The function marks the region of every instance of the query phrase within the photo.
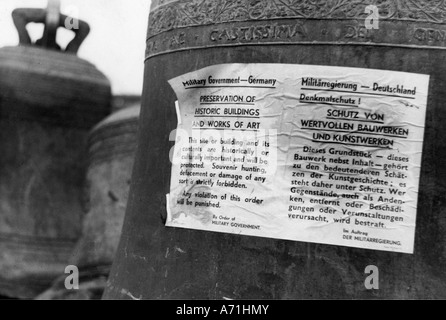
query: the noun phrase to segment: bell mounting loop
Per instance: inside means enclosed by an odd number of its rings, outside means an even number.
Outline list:
[[[53,48],[57,46],[56,43],[57,30],[59,26],[61,16],[60,11],[61,5],[60,0],[48,0],[48,5],[46,11],[46,15],[44,32],[42,40],[42,46],[49,48]]]
[[[61,0],[48,0],[48,5],[46,9],[36,8],[19,8],[14,10],[12,14],[13,20],[19,35],[19,39],[20,45],[34,45],[43,47],[47,49],[58,50],[76,54],[80,46],[88,35],[90,31],[89,25],[84,21],[80,20],[76,20],[77,28],[70,28],[66,26],[66,20],[75,18],[68,17],[60,12],[61,4]],[[67,46],[63,51],[56,41],[58,27],[66,28],[74,32],[75,36],[71,42]],[[33,43],[26,28],[28,23],[40,23],[44,24],[44,30],[42,38]]]

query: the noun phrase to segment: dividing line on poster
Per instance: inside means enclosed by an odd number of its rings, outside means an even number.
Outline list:
[[[172,169],[166,226],[353,247],[408,253],[413,253],[420,169],[429,79],[429,75],[370,69],[305,65],[277,64],[222,64],[212,66],[180,76],[169,81],[178,98],[181,120],[175,134],[175,143],[171,153]]]

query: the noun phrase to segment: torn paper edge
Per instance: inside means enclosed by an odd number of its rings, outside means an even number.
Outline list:
[[[177,99],[175,102],[175,107],[178,121],[178,125],[181,125],[182,124],[181,113],[180,115],[179,103]]]
[[[170,222],[171,217],[170,202],[170,193],[169,193],[167,194],[166,195],[166,210],[167,214],[166,225],[169,220]]]

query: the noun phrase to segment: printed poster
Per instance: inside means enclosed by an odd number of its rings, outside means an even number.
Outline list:
[[[173,136],[175,143],[171,153],[172,168],[170,193],[168,197],[166,226],[263,237],[408,253],[413,253],[420,169],[429,79],[428,75],[369,69],[307,65],[275,64],[222,64],[212,66],[171,79],[170,83],[177,97],[178,128]]]

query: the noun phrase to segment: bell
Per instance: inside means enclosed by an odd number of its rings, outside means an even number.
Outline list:
[[[65,285],[67,275],[63,275],[56,280],[52,287],[36,298],[41,300],[80,299],[100,299],[105,288],[107,279],[117,248],[120,237],[128,195],[135,152],[137,145],[137,134],[140,105],[135,105],[114,113],[93,128],[89,137],[89,164],[87,172],[86,186],[88,195],[87,202],[88,211],[83,221],[82,235],[74,249],[69,264],[77,267],[79,271],[79,290],[68,290]]]
[[[137,151],[123,231],[104,297],[108,299],[374,299],[407,299],[444,298],[446,294],[445,209],[446,168],[442,161],[446,157],[445,128],[441,121],[446,118],[445,99],[444,31],[446,7],[442,1],[415,4],[411,1],[374,2],[362,0],[340,2],[326,1],[201,1],[154,1],[150,10],[145,68],[145,79]],[[173,165],[168,158],[173,144],[168,138],[182,120],[177,116],[175,101],[180,99],[169,84],[171,80],[183,89],[185,99],[194,95],[194,89],[210,85],[205,68],[210,67],[220,71],[223,79],[226,70],[236,70],[237,64],[242,68],[257,68],[256,78],[261,78],[277,69],[283,70],[282,65],[312,65],[320,70],[333,67],[370,69],[369,75],[385,70],[430,75],[419,186],[413,254],[318,243],[320,236],[311,242],[280,239],[280,229],[276,238],[243,235],[185,228],[166,227],[169,215],[166,205],[166,196],[171,190],[171,174]],[[379,269],[379,291],[366,286],[368,265]],[[303,75],[297,74],[281,80],[280,85],[292,88]],[[207,221],[206,209],[191,211],[191,216],[204,225]],[[351,75],[352,69],[332,80],[335,86]],[[273,82],[263,81],[252,85],[271,87]],[[197,96],[194,100],[197,104],[209,98]],[[413,110],[408,103],[404,113],[410,115]],[[225,80],[240,83],[241,78],[233,77]],[[324,229],[307,230],[309,236]],[[269,64],[265,70],[253,64]],[[264,94],[261,99],[274,99],[271,95]],[[284,213],[277,210],[269,213],[275,216]],[[290,106],[284,106],[283,119],[287,119],[285,112]],[[228,85],[214,82],[215,87]],[[268,196],[277,194],[273,189]],[[393,91],[402,91],[401,86]]]
[[[89,31],[88,25],[82,22],[74,38],[66,49],[62,50],[55,41],[56,29],[65,24],[57,9],[58,2],[50,2],[49,11],[41,9],[16,9],[12,15],[19,32],[21,42],[18,47],[0,48],[0,147],[2,153],[0,163],[0,295],[19,298],[32,298],[46,289],[57,276],[63,273],[69,261],[73,249],[81,233],[84,210],[82,204],[84,179],[86,170],[85,152],[89,130],[110,113],[111,105],[111,92],[109,80],[90,63],[76,56],[76,52]],[[25,25],[31,22],[45,23],[45,32],[38,44],[31,44]]]

